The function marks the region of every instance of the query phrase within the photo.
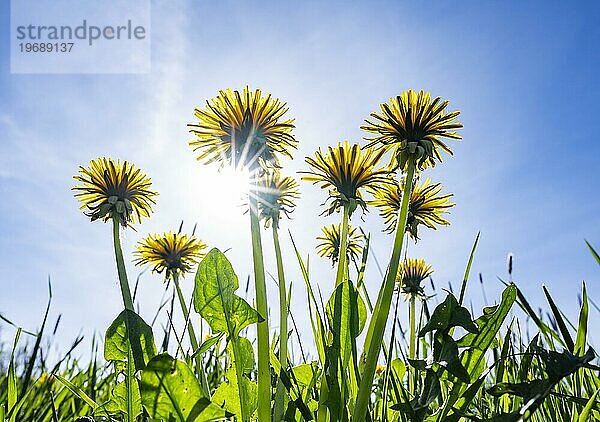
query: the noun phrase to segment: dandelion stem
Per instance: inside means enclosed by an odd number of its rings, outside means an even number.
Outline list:
[[[267,298],[264,266],[258,209],[256,186],[250,191],[249,198],[254,271],[255,281],[256,302],[257,310],[263,320],[257,323],[258,375],[257,379],[259,395],[258,396],[258,422],[270,422],[271,418],[271,391],[270,368],[270,353]]]
[[[175,271],[173,274],[173,281],[181,307],[190,340],[193,352],[197,352],[199,345],[194,328],[189,318],[189,311],[179,283],[179,274]],[[206,396],[210,399],[210,391],[201,355],[199,353],[195,355],[196,372],[200,377],[202,387]]]
[[[411,294],[410,300],[409,317],[409,357],[410,361],[415,359],[416,339],[415,325],[416,311],[416,299],[414,294]],[[414,373],[413,369],[411,366],[409,369],[409,391],[412,395],[415,390]]]
[[[280,244],[278,234],[277,221],[274,221],[272,226],[273,238],[277,267],[279,290],[280,318],[279,351],[279,359],[281,366],[281,371],[284,371],[287,367],[288,320],[288,301],[286,289],[286,285]],[[285,404],[285,388],[280,377],[277,385],[275,397],[274,412],[274,420],[277,422],[283,420],[283,416]]]
[[[345,204],[343,208],[342,226],[340,236],[340,245],[338,257],[339,258],[336,279],[336,287],[343,282],[346,271],[347,261],[347,254],[346,252],[348,240],[349,210],[350,204]]]
[[[366,362],[364,366],[354,411],[354,420],[361,421],[366,420],[366,415],[368,408],[375,371],[384,335],[394,289],[395,282],[400,260],[408,215],[408,211],[415,169],[415,163],[412,159],[407,162],[406,177],[402,194],[402,201],[397,224],[395,238],[392,253],[385,278],[380,290],[365,341]]]
[[[115,255],[121,292],[125,308],[134,312],[134,308],[131,294],[128,282],[120,240],[120,225],[118,215],[113,215],[112,219],[113,225],[113,236]]]
[[[240,402],[241,421],[246,422],[250,420],[247,414],[246,387],[244,383],[244,378],[241,352],[239,346],[239,336],[236,335],[236,337],[231,339],[231,342],[233,350],[233,355],[234,363],[236,371],[236,378],[238,385],[239,402]]]

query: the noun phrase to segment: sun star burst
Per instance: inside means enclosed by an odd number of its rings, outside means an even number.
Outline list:
[[[195,115],[198,119],[197,123],[188,125],[191,131],[197,138],[189,143],[194,151],[198,153],[198,160],[207,163],[217,162],[221,167],[230,165],[236,168],[246,168],[253,170],[263,167],[279,167],[279,156],[291,157],[291,151],[296,148],[298,142],[292,134],[294,128],[293,119],[283,117],[289,109],[285,103],[269,94],[263,94],[259,89],[252,91],[246,86],[242,91],[228,89],[220,91],[216,97],[206,102],[205,108],[195,108]]]

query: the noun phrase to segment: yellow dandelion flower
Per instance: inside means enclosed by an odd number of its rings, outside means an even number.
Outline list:
[[[401,264],[398,270],[396,278],[396,282],[401,289],[403,293],[410,295],[417,295],[422,296],[425,294],[421,283],[433,273],[431,265],[426,264],[425,260],[419,259],[407,258]]]
[[[350,205],[350,214],[359,206],[366,211],[366,204],[361,195],[361,188],[375,187],[389,182],[388,170],[377,167],[384,152],[383,150],[376,151],[370,148],[362,149],[357,143],[351,146],[347,141],[338,143],[336,148],[329,147],[327,153],[323,153],[320,148],[315,154],[315,158],[307,157],[305,161],[311,167],[311,171],[300,172],[307,175],[301,179],[320,185],[322,189],[329,189],[329,196],[328,200],[332,201],[329,207],[323,213],[330,214],[346,205]]]
[[[253,170],[261,166],[279,166],[279,155],[291,158],[291,150],[296,148],[298,142],[291,133],[294,128],[293,119],[282,118],[288,110],[287,104],[269,94],[265,95],[259,90],[252,91],[246,86],[243,91],[221,90],[217,97],[207,101],[204,109],[196,108],[195,112],[198,122],[189,126],[196,139],[190,142],[194,151],[198,152],[198,160],[208,163],[217,162],[222,167],[230,164],[235,168],[246,168]]]
[[[404,169],[408,160],[415,160],[415,164],[421,169],[430,166],[435,166],[437,161],[441,161],[440,149],[451,155],[452,151],[441,138],[456,139],[462,139],[454,130],[463,127],[456,119],[459,115],[460,111],[446,112],[448,101],[437,97],[431,101],[431,94],[421,91],[417,92],[410,90],[380,105],[381,113],[371,113],[374,121],[366,120],[366,124],[360,128],[374,134],[369,140],[369,146],[380,145],[386,150],[393,148],[396,168]]]
[[[168,232],[163,234],[150,235],[138,243],[134,263],[139,266],[148,264],[152,266],[152,271],[159,273],[165,272],[165,281],[175,275],[181,276],[192,271],[194,266],[199,262],[204,255],[202,251],[208,246],[194,236],[180,233]]]
[[[295,207],[295,200],[299,198],[298,183],[294,178],[286,176],[282,176],[279,171],[274,169],[265,172],[258,180],[258,187],[257,192],[260,218],[264,219],[266,228],[272,223],[277,227],[282,214],[289,218]]]
[[[73,177],[82,184],[71,189],[78,192],[73,195],[82,203],[81,208],[84,212],[93,221],[101,219],[105,222],[112,218],[116,219],[124,226],[141,221],[143,217],[149,217],[152,210],[150,205],[155,204],[154,197],[158,194],[151,190],[151,180],[134,165],[127,162],[116,161],[110,158],[103,157],[91,161],[88,168],[80,166],[79,174]]]
[[[435,230],[438,225],[448,225],[451,223],[443,217],[444,213],[456,204],[449,202],[454,194],[449,194],[439,195],[443,187],[440,183],[432,184],[428,178],[421,184],[416,186],[412,189],[407,220],[406,230],[414,240],[418,240],[418,228],[421,224]],[[401,185],[391,177],[389,184],[383,184],[378,188],[369,190],[374,196],[374,200],[370,201],[370,204],[378,208],[380,214],[384,219],[385,227],[384,231],[390,233],[394,231],[397,223],[397,219],[401,203],[402,193]]]
[[[339,252],[341,244],[341,224],[331,224],[333,225],[323,227],[321,236],[317,237],[320,242],[317,246],[317,252],[319,256],[328,258],[332,260],[332,264],[335,265],[339,258]],[[361,246],[363,235],[356,228],[349,226],[348,229],[348,240],[346,253],[347,259],[356,262],[362,253],[362,246]]]
[[[379,375],[383,373],[385,371],[386,367],[385,365],[377,365],[375,371],[377,375]]]
[[[40,384],[52,384],[55,380],[55,376],[46,372],[42,372],[38,380]]]

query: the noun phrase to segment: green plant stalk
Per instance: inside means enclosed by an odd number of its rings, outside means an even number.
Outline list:
[[[173,273],[173,280],[185,321],[193,352],[197,352],[199,345],[194,328],[189,318],[189,311],[179,283],[179,274],[176,272]],[[197,373],[200,377],[202,387],[206,396],[210,399],[210,391],[201,355],[196,353],[195,360]]]
[[[130,343],[128,343],[128,360],[127,360],[125,377],[126,395],[127,395],[126,400],[127,413],[126,422],[135,422],[137,415],[135,414],[133,400],[134,402],[133,393],[134,385],[137,381],[135,377],[135,371],[133,351]]]
[[[287,348],[288,338],[288,301],[286,289],[286,284],[282,257],[278,233],[278,222],[274,221],[272,227],[274,247],[277,265],[278,280],[279,288],[280,321],[279,348],[279,359],[281,366],[283,372],[287,367],[287,356],[288,352]],[[283,420],[285,403],[285,387],[281,379],[279,379],[276,389],[274,409],[274,420],[278,422]]]
[[[411,294],[410,300],[409,317],[409,325],[410,329],[409,338],[409,360],[415,360],[416,340],[416,334],[415,330],[416,322],[416,302],[415,295]],[[413,369],[409,364],[409,392],[414,395],[415,389],[415,384],[414,373]]]
[[[328,406],[331,420],[343,420],[345,416],[347,385],[348,378],[345,369],[345,362],[342,362],[340,351],[341,345],[334,340],[331,352],[331,372],[330,377],[339,387],[339,398],[333,397]],[[348,231],[350,208],[350,204],[346,203],[343,207],[343,211],[340,238],[340,245],[338,253],[338,264],[336,278],[336,288],[346,279],[349,273],[347,254]],[[340,333],[346,330],[350,330],[349,326],[341,327],[341,318],[334,318],[334,331]],[[336,294],[335,301],[335,309],[341,309],[340,299]],[[334,402],[339,400],[339,404]]]
[[[134,308],[131,294],[128,282],[120,240],[120,235],[119,218],[114,214],[112,218],[113,226],[113,236],[115,255],[121,291],[125,308],[134,312]]]
[[[327,422],[328,418],[328,410],[327,403],[329,396],[329,390],[325,373],[323,369],[320,380],[319,397],[319,401],[317,415],[317,422]]]
[[[239,347],[239,336],[236,335],[235,338],[231,339],[233,351],[235,368],[236,370],[236,377],[238,385],[238,389],[240,405],[241,417],[242,422],[249,422],[249,417],[247,414],[246,403],[246,391],[244,387],[244,377],[242,369],[241,355]]]
[[[120,240],[120,225],[118,216],[116,214],[112,216],[113,228],[113,237],[116,263],[122,296],[125,308],[134,312],[133,302],[129,286]],[[135,370],[133,366],[133,353],[130,343],[128,346],[128,355],[127,370],[125,376],[127,400],[126,399],[127,409],[127,413],[126,418],[127,422],[134,422],[136,415],[134,414],[132,393],[133,389],[133,383],[136,382],[135,375]]]
[[[268,319],[268,310],[264,264],[261,239],[260,226],[258,214],[258,205],[256,189],[251,189],[249,197],[254,274],[255,278],[255,293],[257,310],[263,320],[258,322],[257,327],[258,371],[258,422],[270,422],[271,418],[271,391],[270,368],[270,345]]]
[[[342,227],[340,235],[340,245],[338,257],[338,265],[336,277],[336,287],[343,282],[346,271],[347,263],[347,249],[348,237],[349,215],[349,211],[350,205],[346,203],[343,208]]]
[[[359,421],[366,420],[366,415],[368,408],[375,371],[384,335],[392,298],[403,245],[415,169],[414,159],[407,162],[406,179],[404,185],[401,206],[396,228],[396,231],[392,253],[385,278],[379,293],[378,298],[369,326],[365,342],[366,357],[354,411],[354,420]]]

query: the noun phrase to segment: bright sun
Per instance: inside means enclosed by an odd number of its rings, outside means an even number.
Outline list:
[[[202,180],[202,184],[199,184],[195,203],[196,209],[200,210],[204,213],[211,213],[210,217],[215,221],[232,222],[238,222],[244,218],[244,204],[247,204],[247,198],[249,183],[248,175],[247,171],[236,171],[228,167],[219,171],[215,167],[209,166],[204,166],[200,168],[200,173],[197,180]]]

